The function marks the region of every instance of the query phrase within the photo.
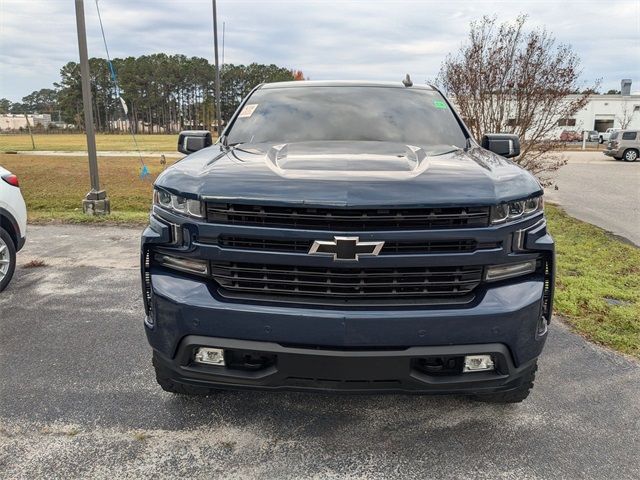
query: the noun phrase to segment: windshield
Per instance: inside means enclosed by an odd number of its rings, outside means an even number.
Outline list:
[[[289,143],[307,141],[378,141],[395,142],[422,147],[431,151],[466,146],[466,138],[449,107],[440,94],[435,91],[420,89],[367,86],[302,86],[292,87],[259,89],[250,97],[228,132],[227,144],[250,143]]]

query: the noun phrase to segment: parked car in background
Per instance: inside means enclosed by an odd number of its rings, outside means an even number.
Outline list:
[[[636,130],[623,130],[619,131],[613,132],[604,152],[605,155],[611,156],[617,160],[624,160],[629,162],[633,162],[637,160],[640,154],[640,131]]]
[[[16,252],[20,250],[26,241],[26,226],[27,216],[26,207],[19,186],[18,178],[13,174],[0,166],[0,292],[6,288],[12,278],[16,264]]]
[[[599,132],[595,130],[591,130],[593,131],[587,131],[587,141],[592,142],[599,142]]]
[[[561,134],[560,135],[560,141],[567,142],[581,141],[582,139],[582,135],[580,132],[571,130],[563,130]]]
[[[599,135],[599,140],[600,144],[602,144],[610,140],[612,132],[616,132],[621,130],[620,129],[610,128],[608,128],[605,132],[601,132]]]

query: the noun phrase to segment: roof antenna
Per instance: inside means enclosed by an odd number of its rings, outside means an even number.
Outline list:
[[[402,82],[405,87],[409,87],[413,86],[413,83],[411,79],[409,74],[407,72],[405,79],[402,80]]]

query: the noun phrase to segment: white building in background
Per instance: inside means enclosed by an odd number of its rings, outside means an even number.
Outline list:
[[[582,131],[593,131],[604,132],[610,128],[640,129],[640,92],[631,92],[631,80],[621,80],[621,93],[615,94],[591,95],[586,106],[570,118],[556,118],[555,127],[550,132],[547,138],[558,140],[563,131],[570,131],[577,132],[582,139]],[[507,126],[513,126],[518,120],[510,116],[507,119]],[[565,98],[569,101],[578,97],[578,95],[570,95]],[[470,125],[473,119],[464,119]],[[516,109],[512,108],[511,116],[515,114]],[[455,98],[450,98],[455,106]]]
[[[51,121],[51,114],[27,114],[26,117],[22,114],[0,114],[0,130],[12,130],[27,129],[27,117],[29,123],[32,128],[40,124],[44,128],[48,128]]]
[[[631,80],[624,79],[621,83],[621,94],[592,95],[584,108],[576,113],[572,118],[558,119],[553,137],[559,137],[563,130],[570,130],[580,132],[585,130],[603,132],[610,128],[640,129],[640,92],[631,92]]]

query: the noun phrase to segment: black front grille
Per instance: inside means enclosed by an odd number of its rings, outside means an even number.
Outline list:
[[[451,298],[467,296],[481,283],[483,268],[476,266],[449,267],[357,268],[333,268],[271,265],[242,263],[212,263],[211,274],[223,292],[237,292],[264,295],[273,295],[290,297],[325,297],[349,300],[388,299],[400,302],[405,298]]]
[[[224,224],[303,229],[346,231],[356,231],[379,230],[460,228],[485,227],[489,225],[489,207],[410,208],[359,209],[339,208],[286,207],[265,205],[251,205],[208,202],[207,207],[207,218],[209,222]]]
[[[415,254],[438,253],[453,253],[472,252],[479,248],[496,248],[500,245],[496,243],[478,245],[474,239],[464,239],[462,240],[399,241],[385,242],[380,254]],[[287,240],[233,236],[221,236],[217,242],[220,247],[252,250],[288,252],[308,252],[314,242],[310,240]]]

